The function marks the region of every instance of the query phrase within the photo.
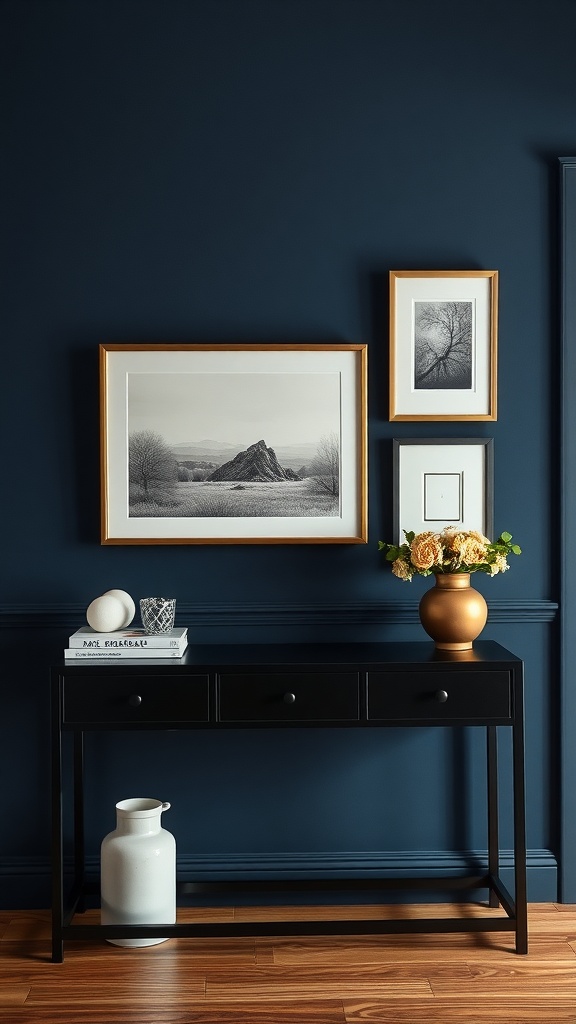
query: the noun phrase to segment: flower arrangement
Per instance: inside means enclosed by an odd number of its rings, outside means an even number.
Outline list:
[[[436,574],[484,572],[491,576],[508,571],[507,555],[521,555],[521,549],[516,543],[512,543],[512,534],[504,532],[493,542],[476,531],[460,531],[446,527],[441,533],[426,532],[418,533],[403,531],[407,541],[399,546],[378,541],[379,550],[384,551],[386,560],[392,563],[392,573],[401,580],[411,581],[414,575],[426,576]]]

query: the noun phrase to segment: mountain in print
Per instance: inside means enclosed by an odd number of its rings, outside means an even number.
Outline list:
[[[251,445],[244,451],[240,452],[230,461],[219,467],[208,479],[214,481],[274,482],[300,479],[291,468],[286,469],[281,466],[273,449],[266,446],[265,440],[261,440]]]
[[[179,462],[211,463],[217,466],[221,466],[225,463],[231,461],[245,445],[223,441],[216,441],[212,439],[205,439],[197,441],[182,442],[171,446],[175,459]],[[282,467],[297,471],[302,465],[309,465],[317,454],[318,442],[303,442],[286,445],[277,445],[274,449],[276,456]]]

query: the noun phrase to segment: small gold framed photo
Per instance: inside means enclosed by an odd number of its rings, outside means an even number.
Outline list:
[[[472,271],[390,271],[389,421],[493,421],[497,419],[497,342],[498,272],[493,270]]]

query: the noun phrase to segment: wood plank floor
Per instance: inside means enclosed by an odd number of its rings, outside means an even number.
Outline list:
[[[216,939],[172,939],[156,946],[130,950],[99,941],[66,942],[64,964],[53,964],[50,959],[50,921],[48,912],[0,912],[0,1021],[4,1024],[457,1024],[576,1024],[576,905],[534,904],[529,907],[529,956],[517,956],[510,933],[489,933],[389,936],[224,938]],[[277,907],[179,911],[179,920],[274,919]],[[373,908],[373,913],[409,916],[456,915],[455,906]],[[295,919],[337,916],[338,908],[289,908]],[[494,912],[483,906],[465,906],[466,913],[482,915]],[[90,911],[82,919],[99,921],[98,911]],[[340,908],[342,916],[350,916],[352,907]],[[358,916],[367,916],[367,907],[361,907]]]

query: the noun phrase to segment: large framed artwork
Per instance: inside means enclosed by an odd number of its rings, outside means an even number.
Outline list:
[[[491,270],[473,271],[390,271],[389,419],[409,421],[492,421],[497,419],[497,340],[498,272]]]
[[[393,528],[394,542],[400,544],[405,542],[404,531],[418,533],[426,531],[437,533],[448,527],[466,531],[475,530],[493,540],[493,438],[462,438],[450,439],[393,439],[393,489],[394,495]]]
[[[367,346],[363,344],[254,344],[104,344],[100,346],[101,456],[101,540],[103,544],[360,543],[367,542]]]

